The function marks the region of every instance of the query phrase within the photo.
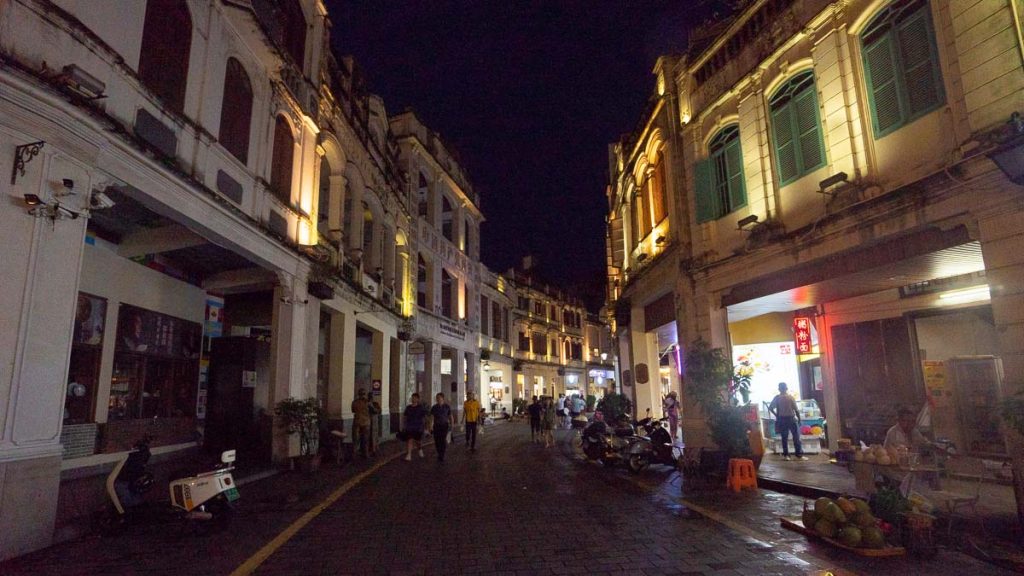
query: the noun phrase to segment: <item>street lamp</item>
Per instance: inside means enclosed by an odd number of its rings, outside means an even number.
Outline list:
[[[602,352],[600,355],[602,362],[605,362],[607,359],[608,355],[606,352]]]

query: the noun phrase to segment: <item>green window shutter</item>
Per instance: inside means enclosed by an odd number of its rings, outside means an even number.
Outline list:
[[[711,159],[706,159],[697,163],[694,168],[695,180],[695,191],[696,219],[698,224],[716,219],[717,215],[716,204],[716,197],[713,179],[713,164]]]
[[[803,175],[819,167],[824,164],[824,156],[823,143],[821,134],[819,113],[814,85],[812,84],[795,97],[792,105],[796,119],[799,155],[799,174]]]
[[[745,190],[745,185],[743,173],[742,156],[739,139],[738,137],[728,144],[725,150],[725,161],[728,178],[728,211],[733,211],[741,207],[746,205],[747,201]]]
[[[896,31],[900,50],[899,56],[902,64],[909,118],[915,118],[934,109],[943,102],[944,97],[929,16],[926,4],[916,13],[900,23]]]
[[[787,183],[796,177],[798,173],[796,146],[793,134],[792,106],[790,102],[772,111],[771,116],[777,167],[779,172],[779,185]]]
[[[863,55],[869,89],[873,126],[876,138],[886,134],[889,130],[902,124],[904,116],[901,106],[900,89],[897,79],[895,55],[893,54],[892,39],[886,34],[870,45],[864,47]]]

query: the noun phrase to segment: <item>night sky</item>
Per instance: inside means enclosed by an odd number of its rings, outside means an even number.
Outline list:
[[[651,71],[659,54],[684,52],[688,22],[693,19],[694,0],[607,2],[602,1],[544,2],[389,0],[365,1],[327,0],[333,25],[332,42],[337,55],[353,54],[366,76],[370,90],[382,96],[391,116],[409,107],[458,154],[480,196],[486,220],[482,233],[482,259],[491,269],[502,273],[527,254],[537,255],[541,276],[564,287],[588,283],[602,285],[605,275],[604,223],[608,177],[607,146],[634,128],[655,81]]]

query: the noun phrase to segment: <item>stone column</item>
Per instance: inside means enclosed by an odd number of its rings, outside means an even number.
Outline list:
[[[36,194],[49,203],[56,191],[63,191],[62,178],[74,179],[79,190],[90,190],[90,176],[82,169],[46,152],[47,148],[29,164],[14,186],[7,187],[15,145],[8,141],[1,144],[0,168],[5,176],[0,185],[4,201],[0,205],[0,259],[3,263],[0,308],[0,457],[0,561],[50,545],[56,516],[62,451],[60,440],[69,365],[69,354],[77,306],[77,295],[86,224],[85,218],[53,220],[32,217],[20,200],[22,194]],[[86,193],[60,198],[61,204],[78,211]],[[115,330],[117,326],[107,324],[107,330]]]
[[[274,291],[274,304],[272,318],[271,382],[269,404],[272,407],[285,398],[292,397],[300,399],[316,397],[315,378],[309,378],[309,366],[315,366],[315,337],[310,344],[307,334],[311,314],[318,319],[319,303],[315,298],[310,300],[306,291],[306,276],[298,277],[280,271],[279,282]],[[293,453],[296,447],[285,431],[275,425],[272,457],[278,461],[298,454]],[[314,362],[310,362],[307,347],[313,347]]]

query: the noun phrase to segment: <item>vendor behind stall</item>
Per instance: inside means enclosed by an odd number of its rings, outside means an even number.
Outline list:
[[[914,413],[910,408],[902,407],[897,411],[897,423],[888,430],[884,443],[885,448],[898,448],[903,445],[911,453],[919,453],[927,451],[935,445],[927,439],[916,426],[916,418]]]

